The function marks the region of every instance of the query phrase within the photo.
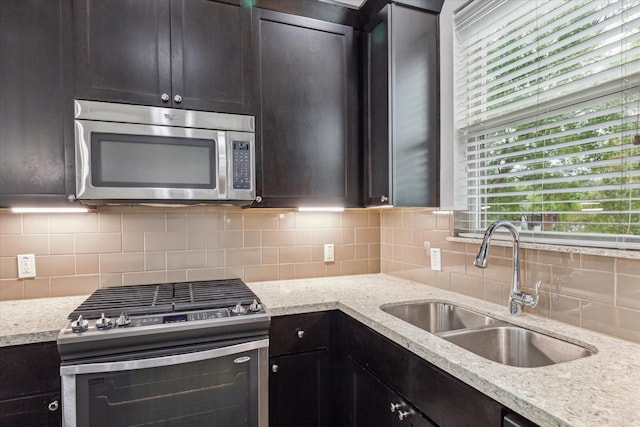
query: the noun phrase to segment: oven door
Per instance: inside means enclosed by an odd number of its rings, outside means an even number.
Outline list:
[[[214,349],[151,358],[101,363],[88,363],[61,367],[63,406],[63,425],[68,426],[135,426],[139,425],[170,426],[235,426],[266,427],[268,423],[267,380],[268,338]]]

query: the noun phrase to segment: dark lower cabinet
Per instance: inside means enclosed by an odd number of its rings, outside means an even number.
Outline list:
[[[72,62],[71,21],[71,0],[1,0],[0,8],[0,208],[29,205],[59,204],[67,205],[66,197],[74,192],[73,110],[70,66]]]
[[[4,427],[47,426],[60,426],[62,422],[60,379],[59,371],[60,359],[55,341],[23,345],[0,347],[0,425]]]
[[[273,317],[271,326],[270,423],[272,427],[329,425],[333,427],[448,426],[502,426],[505,419],[516,420],[522,424],[504,424],[510,426],[521,425],[536,426],[470,386],[458,380],[340,311]],[[308,346],[302,343],[308,337]]]
[[[356,64],[358,60],[353,27],[262,9],[255,9],[253,13],[253,30],[254,67],[258,92],[256,96],[257,138],[260,144],[259,158],[257,162],[257,193],[260,197],[253,207],[341,206],[346,207],[362,207],[358,116],[358,81]]]
[[[432,423],[421,413],[408,403],[399,395],[388,387],[372,374],[356,362],[348,359],[347,363],[351,364],[352,380],[352,387],[350,395],[353,414],[351,425],[355,427],[390,427],[394,426],[419,427],[435,427]]]

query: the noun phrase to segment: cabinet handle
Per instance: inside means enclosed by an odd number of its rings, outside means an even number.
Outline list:
[[[388,202],[389,198],[387,196],[383,195],[380,198],[380,202],[383,203],[384,203]]]
[[[400,421],[402,421],[410,415],[410,412],[408,411],[399,411],[398,413],[398,417]]]
[[[182,96],[178,95],[175,95],[174,97],[174,101],[179,104],[180,103],[181,103],[183,99]]]
[[[164,94],[161,94],[161,100],[164,102],[168,102],[170,100],[170,96],[166,93],[162,93]]]
[[[48,404],[48,410],[52,412],[54,412],[58,410],[59,408],[59,404],[58,400],[54,400]]]
[[[276,364],[272,364],[271,369],[273,373],[277,373],[279,370],[279,366]]]
[[[299,339],[303,339],[305,336],[305,331],[303,330],[297,330],[297,336]]]

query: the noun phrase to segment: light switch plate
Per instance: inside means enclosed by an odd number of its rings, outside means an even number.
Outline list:
[[[36,277],[35,254],[21,254],[17,256],[18,272],[18,278],[32,278]]]
[[[431,248],[430,250],[431,268],[432,271],[442,271],[441,256],[441,249],[439,248]]]

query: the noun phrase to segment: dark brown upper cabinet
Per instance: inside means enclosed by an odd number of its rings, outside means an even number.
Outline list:
[[[73,162],[73,109],[70,65],[72,61],[71,20],[71,0],[1,0],[0,5],[0,188],[0,207],[68,205],[67,196],[75,190]]]
[[[251,114],[252,77],[251,72],[251,8],[246,1],[233,0],[75,0],[74,5],[75,98],[230,113]]]
[[[257,164],[257,192],[259,196],[253,207],[335,206],[354,207],[362,206],[361,195],[360,143],[358,131],[358,95],[357,52],[353,27],[267,10],[255,9],[253,13],[253,42],[257,92],[256,97],[257,139],[261,144]]]
[[[438,15],[432,12],[402,5],[395,2],[387,5],[373,17],[365,28],[366,41],[365,88],[365,201],[366,206],[389,205],[407,207],[434,207],[439,205],[439,160],[438,37]]]

